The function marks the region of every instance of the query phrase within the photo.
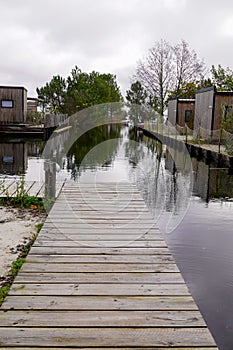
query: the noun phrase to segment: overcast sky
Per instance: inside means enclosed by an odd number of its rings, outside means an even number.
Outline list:
[[[130,78],[135,71],[137,61],[145,55],[155,42],[164,39],[173,44],[177,43],[182,39],[186,40],[197,53],[199,57],[204,59],[208,67],[219,63],[224,67],[228,66],[233,70],[233,0],[227,0],[216,1],[210,0],[83,0],[0,0],[0,11],[1,15],[0,28],[0,46],[1,50],[0,61],[0,85],[18,85],[27,87],[29,96],[36,96],[36,87],[41,87],[55,75],[59,74],[66,78],[75,64],[83,71],[89,72],[93,70],[105,73],[112,73],[117,75],[117,79],[123,93],[130,85]]]

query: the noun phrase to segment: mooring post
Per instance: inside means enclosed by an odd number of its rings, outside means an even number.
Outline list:
[[[45,197],[48,198],[55,198],[56,190],[56,163],[54,162],[49,161],[45,161],[44,165],[45,175]]]

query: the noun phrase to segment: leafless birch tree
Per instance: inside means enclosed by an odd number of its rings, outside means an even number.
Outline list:
[[[205,67],[204,62],[200,60],[194,50],[190,50],[188,43],[183,40],[178,45],[172,46],[166,40],[161,40],[154,45],[149,51],[148,55],[143,59],[138,62],[135,77],[142,85],[148,93],[148,96],[154,97],[158,102],[158,109],[157,111],[163,115],[166,104],[169,94],[173,93],[173,95],[179,97],[180,92],[182,92],[182,88],[189,82],[195,82],[199,79],[203,78]]]
[[[188,43],[183,40],[181,42],[173,47],[173,57],[175,69],[175,86],[173,87],[174,95],[179,96],[179,95],[183,88],[187,83],[191,83],[199,81],[203,79],[206,68],[203,60],[199,59],[195,51],[190,49]]]
[[[172,64],[173,66],[172,58],[173,52],[171,47],[169,43],[164,40],[160,40],[162,41],[156,43],[154,47],[149,50],[149,54],[145,59],[138,62],[136,73],[136,77],[142,84],[148,93],[148,95],[155,96],[158,101],[158,110],[163,116],[164,112],[165,103],[168,93],[172,87],[172,71],[173,73]]]

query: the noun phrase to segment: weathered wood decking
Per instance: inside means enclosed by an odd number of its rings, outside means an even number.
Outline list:
[[[27,260],[15,281],[0,311],[0,347],[7,349],[43,349],[51,348],[88,349],[92,348],[105,349],[167,349],[218,349],[170,253],[162,236],[156,227],[139,193],[134,186],[126,183],[118,184],[72,184],[66,183],[28,256]]]

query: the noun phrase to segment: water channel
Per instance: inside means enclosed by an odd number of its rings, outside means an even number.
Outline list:
[[[79,138],[68,151],[66,156],[59,160],[57,167],[57,180],[63,180],[85,182],[120,182],[128,181],[136,183],[166,240],[185,279],[195,300],[199,307],[220,349],[228,350],[233,349],[233,216],[233,176],[228,169],[218,169],[215,164],[207,164],[192,157],[192,169],[179,168],[179,164],[174,160],[174,151],[157,141],[144,136],[135,129],[116,125],[104,125],[90,131]],[[43,180],[43,162],[41,158],[44,142],[39,140],[35,141],[17,139],[2,139],[0,143],[0,178],[5,176],[9,177],[16,176],[20,173],[25,173],[25,180]]]

